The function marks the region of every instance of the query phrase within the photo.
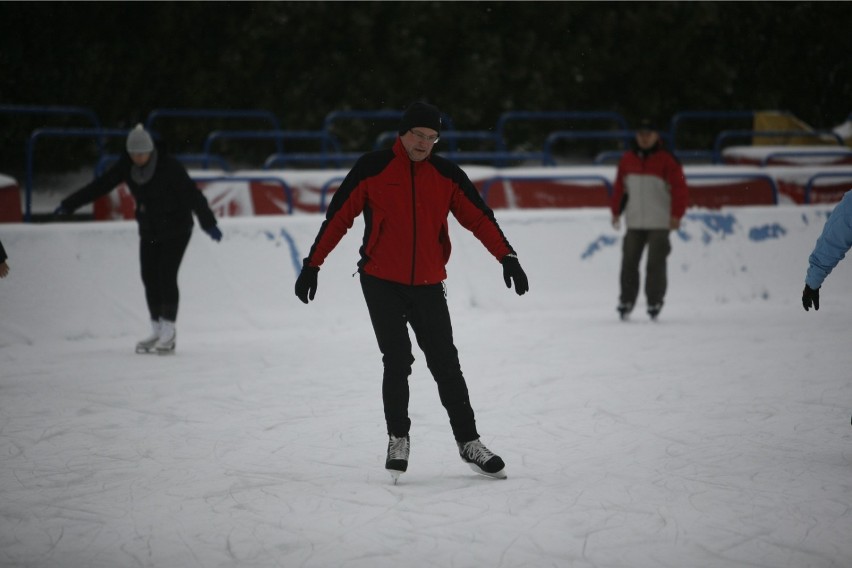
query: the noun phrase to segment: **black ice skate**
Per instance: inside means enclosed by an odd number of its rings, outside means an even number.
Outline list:
[[[397,437],[391,434],[389,437],[385,469],[390,473],[396,485],[401,473],[405,472],[407,468],[410,450],[410,437],[407,435],[403,437]]]
[[[659,315],[663,306],[662,302],[650,305],[649,304],[647,311],[650,318],[655,321]]]
[[[470,466],[473,471],[492,478],[505,479],[507,476],[505,472],[505,465],[502,459],[498,456],[494,454],[483,445],[479,439],[463,443],[458,443],[459,451],[461,458]]]
[[[619,316],[622,321],[626,321],[629,317],[630,313],[631,313],[635,304],[628,302],[622,302],[618,304],[617,309]]]

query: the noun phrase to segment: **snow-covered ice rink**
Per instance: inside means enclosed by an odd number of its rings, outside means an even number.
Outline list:
[[[225,239],[217,245],[197,228],[182,267],[177,353],[173,356],[135,355],[134,342],[149,331],[138,267],[135,222],[0,226],[12,269],[0,292],[0,566],[51,568],[181,567],[575,567],[579,568],[852,567],[852,260],[843,261],[823,286],[821,311],[806,313],[799,302],[807,260],[830,206],[691,210],[673,241],[667,301],[659,322],[649,322],[642,303],[626,324],[615,315],[621,242],[604,209],[496,212],[530,279],[531,293],[521,298],[504,287],[500,266],[471,235],[454,225],[448,288],[456,339],[483,441],[507,461],[507,481],[476,476],[459,458],[443,408],[419,351],[411,380],[412,450],[409,470],[395,487],[383,467],[386,440],[380,399],[381,361],[354,271],[362,227],[357,223],[321,270],[316,302],[306,307],[292,295],[298,260],[305,255],[320,224],[319,215],[222,219]]]

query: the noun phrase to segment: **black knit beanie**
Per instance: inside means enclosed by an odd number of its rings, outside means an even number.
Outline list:
[[[649,117],[645,117],[639,120],[636,130],[641,131],[658,131],[658,126],[657,121]]]
[[[408,107],[401,120],[399,128],[399,134],[402,135],[412,128],[421,127],[429,128],[439,133],[441,129],[441,117],[439,109],[432,105],[421,102],[415,102]]]

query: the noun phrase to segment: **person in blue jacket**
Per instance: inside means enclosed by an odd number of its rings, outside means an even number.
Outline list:
[[[152,334],[136,344],[136,353],[173,353],[176,345],[176,322],[179,302],[178,271],[192,234],[194,213],[204,231],[217,242],[223,238],[216,219],[206,199],[178,160],[156,147],[149,133],[139,123],[129,134],[126,141],[126,151],[121,154],[117,162],[102,175],[64,199],[54,213],[59,216],[69,214],[81,206],[109,193],[122,182],[126,183],[136,203],[135,215],[139,230],[141,275],[152,326]]]
[[[7,261],[8,257],[3,245],[0,241],[0,278],[4,278],[8,275],[9,271],[9,267]]]
[[[823,282],[833,269],[845,256],[852,245],[852,191],[848,191],[831,213],[825,224],[822,232],[816,243],[815,247],[809,258],[809,266],[806,273],[805,282],[802,298],[803,307],[807,312],[812,306],[815,310],[819,310],[819,290]]]

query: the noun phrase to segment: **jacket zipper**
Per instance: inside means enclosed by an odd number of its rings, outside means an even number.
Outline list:
[[[415,284],[416,249],[417,228],[416,211],[416,198],[415,175],[415,164],[413,161],[410,166],[411,178],[412,217],[412,253],[411,276],[410,282],[412,286]]]

